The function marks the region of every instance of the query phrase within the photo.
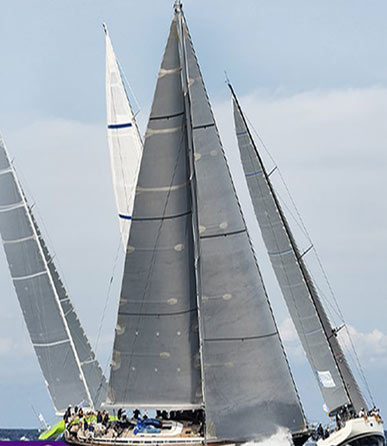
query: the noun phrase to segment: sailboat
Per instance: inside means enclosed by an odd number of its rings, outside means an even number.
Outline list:
[[[325,439],[319,439],[318,444],[322,446],[332,446],[348,444],[355,446],[364,445],[384,445],[383,424],[379,416],[367,416],[367,405],[337,338],[338,330],[332,326],[325,310],[318,292],[304,259],[304,255],[299,250],[291,229],[257,147],[255,143],[233,87],[228,83],[232,95],[236,135],[242,164],[256,216],[269,257],[281,290],[302,345],[314,374],[331,417],[346,415],[345,425],[332,433]],[[359,413],[364,412],[366,416],[356,417]]]
[[[13,278],[14,284],[25,319],[57,417],[62,416],[70,404],[82,406],[86,409],[99,409],[106,398],[107,383],[105,378],[54,263],[9,157],[3,140],[0,139],[0,214],[0,230],[10,269],[18,268],[37,269],[40,261],[43,265],[42,275],[47,274],[48,287],[40,284],[24,288],[25,294],[16,283],[21,279]],[[123,244],[125,249],[130,228],[130,215],[133,208],[134,195],[142,149],[142,142],[128,96],[126,92],[119,68],[106,26],[104,26],[106,37],[106,87],[108,130],[108,138],[114,187]],[[63,420],[44,430],[38,438],[45,440],[59,437],[64,431],[64,424]],[[20,243],[30,240],[38,253],[35,258],[24,255],[27,248],[21,245],[18,252],[11,253],[10,244],[16,244],[16,239]],[[23,237],[9,240],[8,226],[15,224],[19,229],[18,236],[27,231],[31,238],[25,241]],[[38,333],[43,343],[38,343],[35,338]],[[17,211],[12,212],[14,200]],[[65,346],[59,351],[58,345]],[[56,326],[58,319],[62,324]],[[65,358],[61,362],[57,358]],[[52,327],[47,321],[51,321]]]
[[[0,137],[0,232],[12,279],[32,343],[57,415],[62,415],[70,404],[78,404],[91,409],[99,408],[106,397],[107,382],[79,320],[50,253],[40,231],[36,220],[8,155],[3,139]]]
[[[75,435],[65,431],[68,443],[174,445],[213,443],[235,443],[261,439],[275,434],[280,427],[286,428],[293,436],[296,443],[305,441],[309,433],[306,419],[287,360],[234,187],[180,1],[177,1],[168,39],[159,73],[143,148],[132,213],[126,215],[131,224],[126,250],[126,256],[111,365],[106,407],[113,409],[151,409],[171,415],[159,418],[156,431],[129,421],[120,432],[94,433],[91,441],[89,431],[80,425]]]

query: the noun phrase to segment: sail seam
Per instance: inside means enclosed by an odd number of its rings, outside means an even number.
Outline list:
[[[163,316],[173,316],[186,314],[188,313],[197,311],[197,310],[196,306],[195,308],[182,311],[178,312],[160,313],[147,313],[127,312],[120,312],[119,314],[123,316],[138,316],[151,317],[158,316],[156,317]]]
[[[70,339],[64,339],[64,340],[52,342],[50,343],[37,343],[33,342],[33,346],[36,347],[48,347],[60,345],[67,343],[70,343]]]
[[[140,217],[132,218],[132,221],[146,221],[161,220],[165,220],[183,217],[191,214],[192,212],[193,211],[188,211],[184,213],[167,216],[153,217]]]
[[[201,239],[215,238],[225,236],[236,235],[241,234],[247,232],[246,228],[243,229],[226,233],[213,234],[209,235],[204,235],[200,236],[200,240]]]
[[[257,171],[245,174],[246,178],[252,177],[258,175],[262,174],[264,172],[261,170],[257,170]]]
[[[245,341],[261,339],[262,339],[279,335],[278,334],[277,330],[275,332],[264,335],[250,336],[244,337],[240,337],[220,338],[208,338],[204,339],[206,343],[207,342],[227,342],[232,341],[230,342],[237,341]]]
[[[36,236],[32,235],[31,236],[25,237],[19,239],[7,240],[3,240],[3,244],[15,244],[30,240],[34,240]]]
[[[215,126],[215,125],[214,121],[213,123],[206,124],[195,126],[192,127],[192,130],[205,129],[209,127]]]
[[[25,280],[37,277],[38,277],[49,273],[45,270],[42,271],[37,273],[36,273],[24,276],[14,277],[11,278],[15,281],[18,281]]]
[[[81,366],[90,364],[94,362],[98,362],[97,361],[94,357],[94,359],[91,359],[81,362]]]
[[[141,192],[168,192],[177,190],[187,186],[188,182],[183,183],[175,185],[167,186],[153,187],[149,188],[138,186],[136,191],[137,193]]]
[[[268,250],[268,255],[271,257],[281,256],[286,254],[293,253],[293,249],[291,248],[281,251],[273,252],[269,252]]]
[[[22,208],[24,205],[23,201],[20,202],[11,204],[10,205],[0,206],[0,212],[2,213],[7,212],[18,209],[18,208]]]
[[[8,173],[12,173],[12,169],[13,168],[10,167],[0,170],[0,175],[3,175]]]
[[[168,115],[152,117],[149,118],[149,121],[153,121],[158,120],[168,119],[181,116],[185,114],[185,113],[184,109],[182,112],[177,113]]]

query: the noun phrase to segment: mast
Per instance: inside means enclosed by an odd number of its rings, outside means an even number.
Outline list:
[[[234,112],[238,141],[243,165],[254,207],[264,240],[267,249],[283,294],[302,343],[317,379],[324,398],[332,412],[349,402],[356,411],[367,406],[336,338],[336,333],[331,326],[315,287],[294,239],[291,229],[283,212],[261,157],[255,144],[232,85],[228,82],[234,103]],[[320,347],[329,353],[328,357],[323,358],[320,352],[308,340],[308,336],[319,336],[320,331],[326,343]],[[312,327],[306,325],[307,316],[300,317],[300,312],[311,304],[317,319]],[[307,294],[303,300],[292,292],[291,276],[299,288],[297,292]],[[343,389],[341,393],[337,381],[341,382]],[[323,364],[328,370],[319,368]],[[279,258],[282,265],[277,264]],[[322,342],[316,338],[314,342]],[[336,368],[336,373],[330,367]]]
[[[195,267],[196,293],[199,331],[199,349],[201,377],[201,384],[203,403],[203,408],[205,408],[205,380],[203,354],[203,325],[201,315],[201,273],[200,250],[199,224],[197,198],[197,180],[195,171],[193,138],[192,131],[191,105],[188,85],[188,70],[184,35],[183,22],[183,17],[182,4],[181,0],[176,0],[174,7],[178,20],[178,29],[182,70],[183,91],[185,104],[188,147],[190,170],[191,195],[192,203],[192,220],[195,257],[194,263]]]

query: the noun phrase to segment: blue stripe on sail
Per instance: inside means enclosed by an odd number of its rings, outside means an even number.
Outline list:
[[[248,132],[246,131],[242,131],[240,132],[236,132],[236,135],[239,136],[244,136],[248,135]]]
[[[119,218],[127,220],[131,220],[132,218],[133,217],[128,215],[122,214],[118,214],[119,216]]]
[[[249,177],[261,174],[264,172],[261,170],[258,171],[252,172],[245,175],[247,177]]]
[[[108,129],[117,129],[129,127],[132,127],[132,123],[130,122],[126,123],[118,124],[112,124],[108,125]]]

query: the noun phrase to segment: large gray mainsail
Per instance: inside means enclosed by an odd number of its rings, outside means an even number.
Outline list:
[[[0,231],[13,282],[29,333],[43,373],[46,383],[57,413],[62,414],[69,405],[83,402],[84,406],[93,407],[93,399],[86,381],[85,372],[81,364],[69,327],[69,314],[66,319],[65,308],[71,309],[64,301],[60,302],[60,295],[57,288],[61,285],[56,274],[53,278],[52,273],[54,268],[47,251],[45,253],[40,241],[40,236],[37,231],[37,227],[33,220],[24,195],[8,156],[2,139],[0,139]],[[85,357],[92,358],[88,352]],[[73,329],[77,324],[73,323]],[[82,341],[77,343],[81,345]]]
[[[134,205],[131,230],[129,237],[113,352],[107,402],[108,406],[174,408],[179,409],[201,407],[202,401],[197,306],[195,279],[189,160],[187,142],[185,110],[181,79],[181,70],[176,23],[174,18],[159,74],[145,140]]]
[[[270,259],[282,292],[298,334],[322,393],[324,399],[331,412],[347,404],[352,404],[355,410],[359,411],[366,404],[342,351],[316,289],[301,254],[298,249],[289,225],[282,210],[259,153],[251,135],[232,87],[229,84],[233,97],[235,126],[242,163],[255,212]]]
[[[275,433],[279,426],[288,427],[293,433],[305,430],[305,419],[265,290],[230,174],[189,33],[185,21],[182,17],[185,46],[192,122],[200,238],[201,287],[201,313],[203,317],[203,345],[206,424],[206,437],[208,441],[239,441],[261,438]]]

